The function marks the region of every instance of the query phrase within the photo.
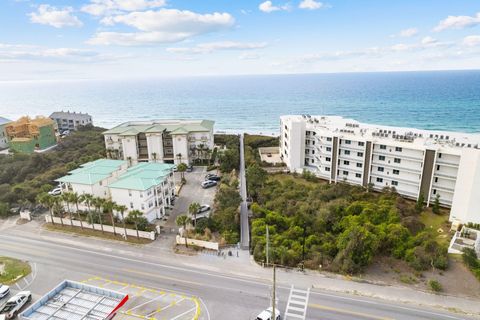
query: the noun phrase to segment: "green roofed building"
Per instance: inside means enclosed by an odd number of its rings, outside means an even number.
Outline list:
[[[111,200],[120,205],[124,205],[127,209],[126,214],[133,210],[140,210],[149,221],[162,218],[165,214],[167,207],[173,204],[175,193],[175,186],[173,172],[174,165],[162,163],[140,163],[128,168],[128,162],[123,160],[100,159],[95,161],[84,164],[80,167],[69,172],[69,174],[56,180],[60,185],[62,192],[75,192],[79,194],[91,194],[92,196]],[[80,209],[86,209],[85,205],[80,205]]]
[[[33,119],[27,117],[23,117],[18,120],[5,125],[5,131],[10,149],[17,152],[26,153],[41,152],[49,149],[55,146],[57,142],[56,131],[57,130],[56,123],[51,119],[43,117],[37,117]]]
[[[117,180],[109,184],[110,193],[113,201],[128,208],[128,212],[132,210],[139,210],[143,212],[145,217],[150,221],[164,217],[166,212],[166,208],[172,205],[175,197],[175,186],[173,172],[173,165],[162,163],[139,163],[120,175]]]
[[[69,172],[69,174],[56,180],[60,185],[63,192],[71,191],[80,194],[91,194],[96,197],[107,198],[111,197],[110,192],[108,188],[108,184],[116,180],[120,174],[127,171],[127,162],[122,160],[101,159],[84,164],[79,168]]]
[[[133,121],[124,123],[105,132],[104,133],[107,155],[111,158],[128,160],[132,164],[140,162],[146,162],[185,163],[190,164],[199,159],[207,159],[214,145],[214,121],[206,120],[156,120],[152,121]]]

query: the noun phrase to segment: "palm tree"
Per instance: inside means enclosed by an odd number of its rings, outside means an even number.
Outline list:
[[[139,218],[143,216],[143,212],[139,210],[132,210],[128,215],[134,222],[136,230],[137,235],[137,239],[139,239],[138,221]]]
[[[202,144],[199,144],[197,148],[200,156],[200,158],[202,162],[203,165],[204,155],[205,146],[202,142]]]
[[[116,203],[112,201],[108,200],[110,201],[105,201],[103,205],[104,210],[108,213],[111,219],[113,230],[114,235],[116,236],[115,220],[113,212],[116,206]]]
[[[72,192],[70,196],[70,199],[71,203],[75,204],[76,208],[76,210],[77,216],[80,222],[81,229],[83,230],[83,222],[80,213],[79,206],[79,202],[81,202],[80,197],[77,192]]]
[[[94,197],[92,201],[92,205],[93,204],[95,208],[95,212],[97,213],[99,218],[99,222],[101,226],[101,229],[102,233],[104,232],[102,216],[102,207],[104,206],[105,200],[102,198],[98,197]],[[92,221],[92,225],[94,225],[95,221]]]
[[[187,165],[184,163],[180,163],[177,167],[177,171],[181,173],[181,179],[184,180],[185,178],[184,172],[185,173],[187,169]]]
[[[62,212],[64,209],[63,205],[61,203],[61,199],[58,197],[53,197],[52,200],[52,207],[53,213],[58,215],[60,218],[61,223],[62,227],[64,226],[63,219],[63,214]]]
[[[127,239],[127,233],[125,221],[124,216],[125,210],[126,212],[128,208],[126,206],[122,205],[117,205],[115,208],[115,210],[119,211],[121,215],[123,222],[123,226],[125,234],[125,239]]]
[[[90,222],[93,222],[92,216],[91,213],[91,207],[93,200],[93,195],[89,194],[83,194],[79,197],[79,201],[85,203],[85,204],[87,207],[88,211],[88,215],[90,219]],[[92,227],[94,231],[95,229],[94,224],[92,223]]]
[[[48,208],[50,214],[51,220],[53,225],[55,225],[53,213],[52,209],[53,201],[53,196],[49,194],[46,192],[37,194],[36,201],[45,207]]]
[[[61,196],[61,198],[66,205],[69,216],[70,222],[70,224],[73,228],[73,220],[72,213],[70,209],[70,205],[71,193],[69,192],[64,192]]]
[[[193,215],[194,219],[193,218],[194,224],[195,226],[196,224],[196,216],[201,207],[199,203],[197,202],[193,202],[189,205],[189,209],[188,209],[190,214]]]
[[[186,227],[189,222],[190,224],[191,219],[186,215],[179,215],[176,219],[176,224],[179,226],[183,226],[184,233],[183,236],[185,239],[185,246],[188,248],[187,236],[186,231]]]

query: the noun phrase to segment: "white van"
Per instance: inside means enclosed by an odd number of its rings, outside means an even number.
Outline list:
[[[273,308],[271,307],[261,312],[255,319],[256,320],[272,320],[272,312]],[[279,310],[277,309],[275,309],[275,315],[276,319],[274,320],[281,320],[281,316]]]

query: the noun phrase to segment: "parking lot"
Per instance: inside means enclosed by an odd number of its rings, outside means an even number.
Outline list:
[[[176,228],[175,218],[179,215],[184,214],[188,214],[189,205],[193,202],[197,202],[201,205],[207,204],[213,207],[213,202],[216,191],[216,187],[206,189],[202,189],[201,185],[207,172],[205,167],[194,167],[193,172],[185,172],[185,178],[187,182],[182,188],[179,195],[176,199],[173,209],[169,211],[169,217],[167,221],[161,223],[167,228]],[[178,183],[181,180],[179,171],[175,173],[175,178]],[[211,171],[211,173],[216,173],[216,171]]]
[[[106,279],[98,277],[94,277],[83,281],[84,283],[128,294],[129,298],[128,302],[121,308],[121,313],[114,319],[129,320],[144,319],[155,320],[159,319],[172,320],[200,320],[207,319],[207,313],[202,304],[199,298],[171,291],[144,287],[119,281]]]

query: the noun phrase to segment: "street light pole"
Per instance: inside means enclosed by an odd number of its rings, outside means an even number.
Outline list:
[[[304,270],[305,256],[305,249],[306,233],[306,223],[304,223],[303,228],[303,236],[302,253],[302,271]]]

